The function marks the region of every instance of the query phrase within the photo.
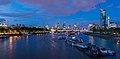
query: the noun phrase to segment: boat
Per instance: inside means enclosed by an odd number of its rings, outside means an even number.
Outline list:
[[[114,51],[109,49],[101,48],[100,48],[95,45],[90,43],[86,44],[81,43],[83,44],[79,43],[77,42],[79,41],[76,42],[75,43],[73,39],[67,39],[66,42],[67,43],[72,46],[77,48],[78,49],[83,52],[90,57],[94,57],[94,58],[98,57],[111,56],[115,55],[117,53]],[[76,41],[76,40],[75,39],[75,41]]]
[[[95,49],[99,49],[99,47],[97,47],[97,46],[90,43],[89,43],[87,44],[86,44],[88,48],[86,49],[90,50]]]
[[[65,40],[65,42],[71,45],[79,43],[83,43],[83,40],[79,38],[77,38],[74,36],[70,37],[67,37],[69,38]]]
[[[101,48],[99,50],[99,54],[102,56],[111,56],[116,54],[115,51],[109,49]]]
[[[83,43],[82,41],[69,39],[69,40],[64,41],[71,46],[77,47],[76,46]]]
[[[77,35],[73,32],[69,33],[68,32],[68,36],[70,36]]]
[[[108,56],[112,56],[116,54],[116,52],[112,50],[104,48],[100,48],[95,45],[93,45],[89,43],[88,45],[87,43],[87,50],[85,52],[86,54],[92,57],[101,57]]]
[[[88,45],[80,44],[74,44],[74,48],[75,47],[80,50],[84,52],[85,51],[86,51],[88,47],[86,46]]]
[[[65,42],[66,43],[70,45],[74,45],[73,44],[71,39],[66,39]]]
[[[1,36],[0,34],[0,38],[8,38],[10,36],[6,34],[2,34]]]
[[[74,39],[73,38],[72,43],[76,44],[77,43],[83,43],[83,40],[81,39]]]
[[[22,35],[27,36],[31,36],[33,34],[29,33],[25,33]]]
[[[67,39],[67,36],[58,36],[58,40],[62,40],[65,39],[63,40]]]
[[[99,57],[98,50],[94,49],[92,50],[86,50],[84,53],[89,56],[91,57],[95,57],[93,58],[98,57]]]
[[[84,45],[85,47],[86,45],[85,50],[83,50],[85,54],[91,57],[99,57],[99,47],[97,47],[97,46],[90,43]]]
[[[120,40],[116,40],[118,41],[115,43],[119,44],[120,42]]]

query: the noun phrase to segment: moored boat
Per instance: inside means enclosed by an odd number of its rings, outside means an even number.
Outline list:
[[[10,36],[7,34],[2,34],[1,36],[0,34],[0,38],[8,38]]]
[[[115,51],[108,49],[104,48],[100,48],[99,51],[99,55],[104,56],[111,56],[116,54]]]
[[[31,36],[33,34],[29,33],[25,33],[22,35],[27,36]]]
[[[67,36],[58,36],[58,40],[64,40],[68,38]]]

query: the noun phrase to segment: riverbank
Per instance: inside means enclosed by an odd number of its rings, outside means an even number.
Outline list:
[[[89,35],[102,38],[113,39],[119,39],[120,41],[120,35],[108,34],[98,33],[88,32],[83,33],[86,35]]]
[[[0,35],[9,35],[9,36],[20,36],[20,35],[24,35],[22,33],[19,33],[19,34],[18,33],[13,33],[12,35],[11,33],[3,33],[2,34],[0,33]],[[36,34],[46,34],[49,33],[49,31],[44,31],[44,32],[33,32],[33,33],[28,33],[28,34],[36,35]],[[26,32],[27,33],[27,32]]]

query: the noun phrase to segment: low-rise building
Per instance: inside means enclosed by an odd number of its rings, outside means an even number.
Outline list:
[[[117,28],[117,23],[113,22],[110,22],[109,28]]]
[[[2,24],[0,24],[0,28],[7,28],[8,25],[4,23]]]

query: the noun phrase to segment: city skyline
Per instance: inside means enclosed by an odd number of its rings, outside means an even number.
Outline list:
[[[46,25],[47,24],[52,25],[50,26],[54,26],[57,22],[59,22],[61,26],[64,22],[68,25],[71,24],[71,25],[78,24],[79,27],[87,27],[89,23],[93,23],[98,24],[100,23],[100,9],[99,5],[100,6],[104,9],[106,10],[107,18],[109,15],[111,19],[109,20],[112,22],[117,22],[119,26],[120,24],[120,3],[119,5],[120,1],[118,0],[115,1],[111,0],[75,0],[77,1],[71,0],[60,0],[62,1],[56,0],[52,0],[48,1],[50,0],[45,1],[41,0],[28,0],[30,1],[24,0],[18,0],[20,1],[12,0],[0,0],[0,18],[1,18],[0,20],[2,23],[3,19],[4,19],[8,20],[6,21],[8,25],[17,24],[33,25],[36,26],[42,26],[42,27]]]
[[[120,59],[120,0],[0,0],[0,59],[95,59]]]

